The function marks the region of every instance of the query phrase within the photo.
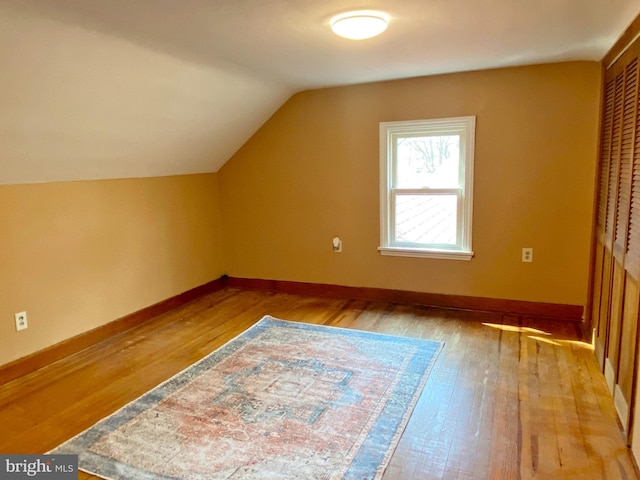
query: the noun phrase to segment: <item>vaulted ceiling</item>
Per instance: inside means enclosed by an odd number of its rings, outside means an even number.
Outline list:
[[[268,117],[294,92],[306,89],[478,69],[573,60],[600,60],[640,10],[638,0],[542,0],[530,3],[510,0],[355,0],[351,2],[333,0],[0,0],[0,137],[0,184],[166,175],[217,171]],[[348,9],[380,9],[392,16],[388,30],[378,38],[357,42],[336,37],[327,26],[331,17]]]

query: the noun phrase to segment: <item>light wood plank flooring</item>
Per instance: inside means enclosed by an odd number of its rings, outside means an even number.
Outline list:
[[[362,301],[321,298],[227,288],[201,298],[80,353],[0,387],[0,453],[42,453],[73,436],[225,343],[267,314],[286,319],[443,341],[445,344],[384,477],[388,479],[636,479],[636,472],[617,423],[614,407],[589,345],[579,341],[576,325],[545,320]],[[82,473],[79,478],[96,478]]]

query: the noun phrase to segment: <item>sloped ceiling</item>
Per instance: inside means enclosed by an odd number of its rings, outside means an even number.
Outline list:
[[[640,9],[637,0],[545,0],[527,3],[510,0],[373,0],[369,1],[303,0],[0,0],[0,133],[0,180],[2,184],[166,175],[217,171],[268,117],[295,91],[306,89],[449,72],[570,60],[600,60]],[[382,9],[392,16],[389,28],[383,36],[356,43],[334,36],[327,25],[331,17],[348,9]]]

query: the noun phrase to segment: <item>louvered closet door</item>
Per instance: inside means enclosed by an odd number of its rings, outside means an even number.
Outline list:
[[[595,344],[597,355],[601,365],[608,376],[610,389],[613,390],[615,375],[612,358],[618,355],[611,348],[617,344],[613,340],[618,323],[611,321],[613,262],[613,245],[617,199],[617,189],[619,174],[619,149],[622,118],[624,77],[610,79],[606,84],[601,139],[600,171],[598,199],[598,228],[595,271],[599,277],[595,283],[600,286],[599,291],[594,291],[594,300],[592,306],[592,314],[595,320],[596,334]]]
[[[640,432],[638,425],[640,421],[638,406],[639,397],[637,388],[639,371],[637,367],[638,345],[638,330],[640,295],[640,67],[638,67],[638,98],[636,105],[635,139],[631,167],[631,180],[629,221],[625,259],[625,268],[627,279],[625,291],[624,323],[621,352],[622,359],[619,385],[622,394],[628,405],[634,407],[627,414],[630,431],[631,444],[635,455],[640,448],[640,441],[635,438]]]
[[[640,215],[640,198],[633,191],[634,187],[639,188],[640,175],[634,183],[634,172],[639,168],[640,138],[636,133],[640,125],[638,111],[638,63],[637,58],[617,74],[614,81],[613,106],[611,125],[610,158],[607,183],[608,187],[602,271],[602,296],[608,288],[608,312],[600,311],[600,318],[608,323],[604,368],[607,383],[613,395],[618,414],[625,431],[629,432],[630,410],[634,386],[638,307],[638,264],[634,259],[637,242],[634,230],[638,228],[638,219],[631,220],[632,215]],[[606,95],[610,95],[611,86],[608,82]],[[605,96],[605,115],[607,107]]]
[[[611,268],[611,242],[607,242],[607,233],[610,239],[612,229],[611,222],[607,223],[608,214],[610,181],[612,164],[611,163],[612,139],[615,90],[615,79],[606,83],[604,99],[601,138],[601,151],[599,165],[599,178],[597,218],[593,297],[591,307],[592,316],[595,333],[595,345],[596,355],[602,368],[604,368],[609,332],[609,309]],[[607,225],[610,231],[605,233]]]
[[[629,351],[629,359],[625,358],[630,364],[627,369],[636,369],[632,375],[622,374],[620,383],[622,392],[630,401],[629,405],[633,407],[629,415],[631,424],[630,433],[632,449],[636,459],[640,459],[640,396],[638,386],[640,382],[637,357],[639,352],[637,329],[639,318],[638,312],[640,303],[640,164],[640,101],[639,99],[636,128],[635,148],[633,153],[631,200],[627,249],[625,259],[625,269],[627,273],[627,280],[625,297],[624,322],[632,331],[628,338],[623,337],[622,341],[623,345],[622,352]]]
[[[622,326],[621,317],[622,308],[621,303],[623,298],[621,285],[624,285],[624,276],[619,265],[619,254],[617,262],[614,258],[614,252],[619,253],[620,249],[616,244],[615,249],[613,241],[618,235],[617,227],[620,186],[620,163],[622,143],[623,124],[625,107],[625,76],[622,72],[616,76],[613,115],[613,126],[611,138],[611,161],[609,169],[609,192],[607,200],[607,219],[605,232],[609,263],[610,275],[609,331],[607,341],[607,349],[604,373],[610,392],[614,392],[617,378],[620,344],[620,334]]]

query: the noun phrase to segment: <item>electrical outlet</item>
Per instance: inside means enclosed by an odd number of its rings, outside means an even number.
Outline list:
[[[16,331],[19,331],[24,330],[28,328],[27,314],[26,311],[22,311],[24,312],[15,313],[15,317]]]
[[[333,251],[337,253],[343,252],[342,251],[342,240],[338,237],[334,237],[332,240]]]
[[[533,248],[523,248],[522,251],[522,262],[529,263],[533,262]]]

